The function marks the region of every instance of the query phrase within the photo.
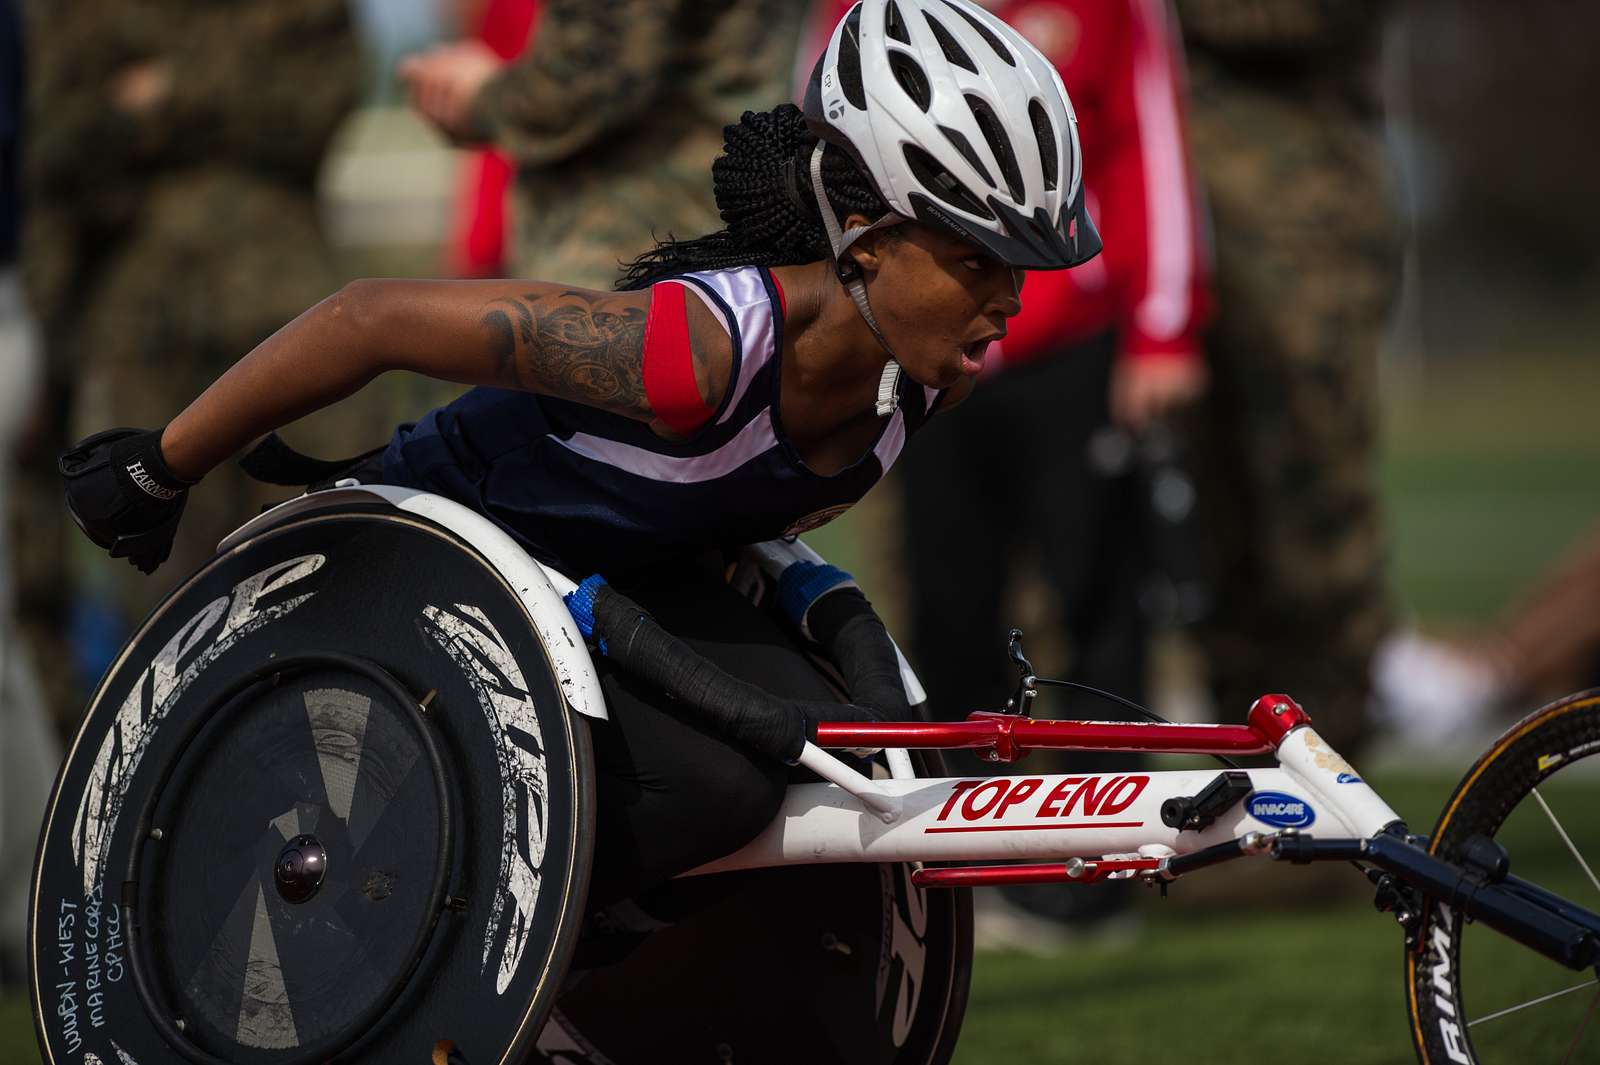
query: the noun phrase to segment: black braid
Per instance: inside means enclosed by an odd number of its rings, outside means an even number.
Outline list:
[[[811,191],[809,159],[817,138],[808,129],[801,111],[790,103],[768,112],[745,112],[738,123],[724,127],[724,153],[711,166],[715,196],[725,229],[689,241],[668,238],[626,265],[617,289],[642,289],[658,279],[687,272],[750,265],[774,266],[800,264],[829,259],[832,251]],[[823,186],[839,220],[857,212],[875,220],[889,210],[869,179],[837,146],[828,145],[823,154]]]

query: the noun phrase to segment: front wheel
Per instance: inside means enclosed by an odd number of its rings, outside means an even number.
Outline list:
[[[1594,973],[1575,973],[1485,927],[1466,921],[1451,908],[1431,899],[1424,916],[1419,947],[1404,954],[1405,982],[1413,1042],[1422,1065],[1590,1062],[1600,1060],[1600,984]],[[1587,908],[1600,909],[1600,757],[1600,689],[1565,697],[1533,713],[1502,735],[1457,784],[1430,836],[1429,852],[1447,861],[1460,861],[1463,846],[1474,836],[1491,837],[1511,854],[1511,872]]]

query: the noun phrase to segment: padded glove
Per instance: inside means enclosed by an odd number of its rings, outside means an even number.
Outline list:
[[[811,610],[819,601],[841,589],[858,589],[857,582],[845,571],[828,563],[801,560],[786,566],[778,577],[777,584],[778,603],[793,624],[807,639],[818,640],[810,625]]]
[[[918,718],[907,697],[896,650],[881,620],[863,594],[853,584],[837,585],[812,603],[806,614],[810,636],[819,643],[842,675],[853,704],[867,709],[880,720],[907,721]]]
[[[90,540],[116,558],[124,557],[147,575],[168,558],[192,482],[178,476],[169,469],[160,450],[161,430],[118,428],[95,434],[61,455],[58,467],[64,483],[67,507],[77,525]]]

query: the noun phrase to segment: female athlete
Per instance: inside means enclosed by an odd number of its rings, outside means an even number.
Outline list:
[[[349,395],[386,370],[404,369],[477,387],[397,432],[385,450],[353,475],[438,493],[487,515],[540,561],[575,577],[598,572],[651,612],[662,626],[725,670],[789,700],[796,719],[858,715],[897,717],[909,712],[884,628],[854,588],[800,589],[792,615],[840,661],[855,708],[839,705],[796,637],[725,584],[723,550],[807,530],[848,509],[880,478],[921,423],[961,401],[1019,304],[1024,270],[1069,268],[1095,255],[1100,243],[1083,207],[1078,142],[1071,105],[1052,66],[1015,31],[968,0],[863,0],[837,27],[811,78],[803,111],[788,104],[731,125],[712,176],[725,229],[695,240],[668,240],[631,262],[616,292],[581,291],[554,282],[358,280],[304,313],[244,357],[162,430],[112,430],[88,439],[63,460],[70,508],[91,539],[149,572],[166,559],[188,490],[210,469],[272,429]],[[738,848],[773,819],[788,779],[780,756],[712,733],[661,692],[609,668],[597,658],[610,720],[591,722],[599,780],[593,904],[615,901]]]

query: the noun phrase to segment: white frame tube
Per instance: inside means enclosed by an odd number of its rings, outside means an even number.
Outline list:
[[[1221,769],[1058,775],[1016,773],[1002,777],[869,780],[809,743],[800,761],[831,783],[792,785],[776,818],[759,836],[737,852],[701,868],[696,873],[819,862],[1054,860],[1137,852],[1154,846],[1184,854],[1252,832],[1269,832],[1292,826],[1252,816],[1249,797],[1235,805],[1204,831],[1176,831],[1161,822],[1160,807],[1166,799],[1195,795],[1215,778]],[[1312,819],[1299,830],[1324,837],[1371,837],[1399,816],[1309,729],[1298,729],[1280,747],[1281,768],[1247,769],[1254,793],[1274,791],[1303,804]],[[884,816],[898,806],[898,817]]]

